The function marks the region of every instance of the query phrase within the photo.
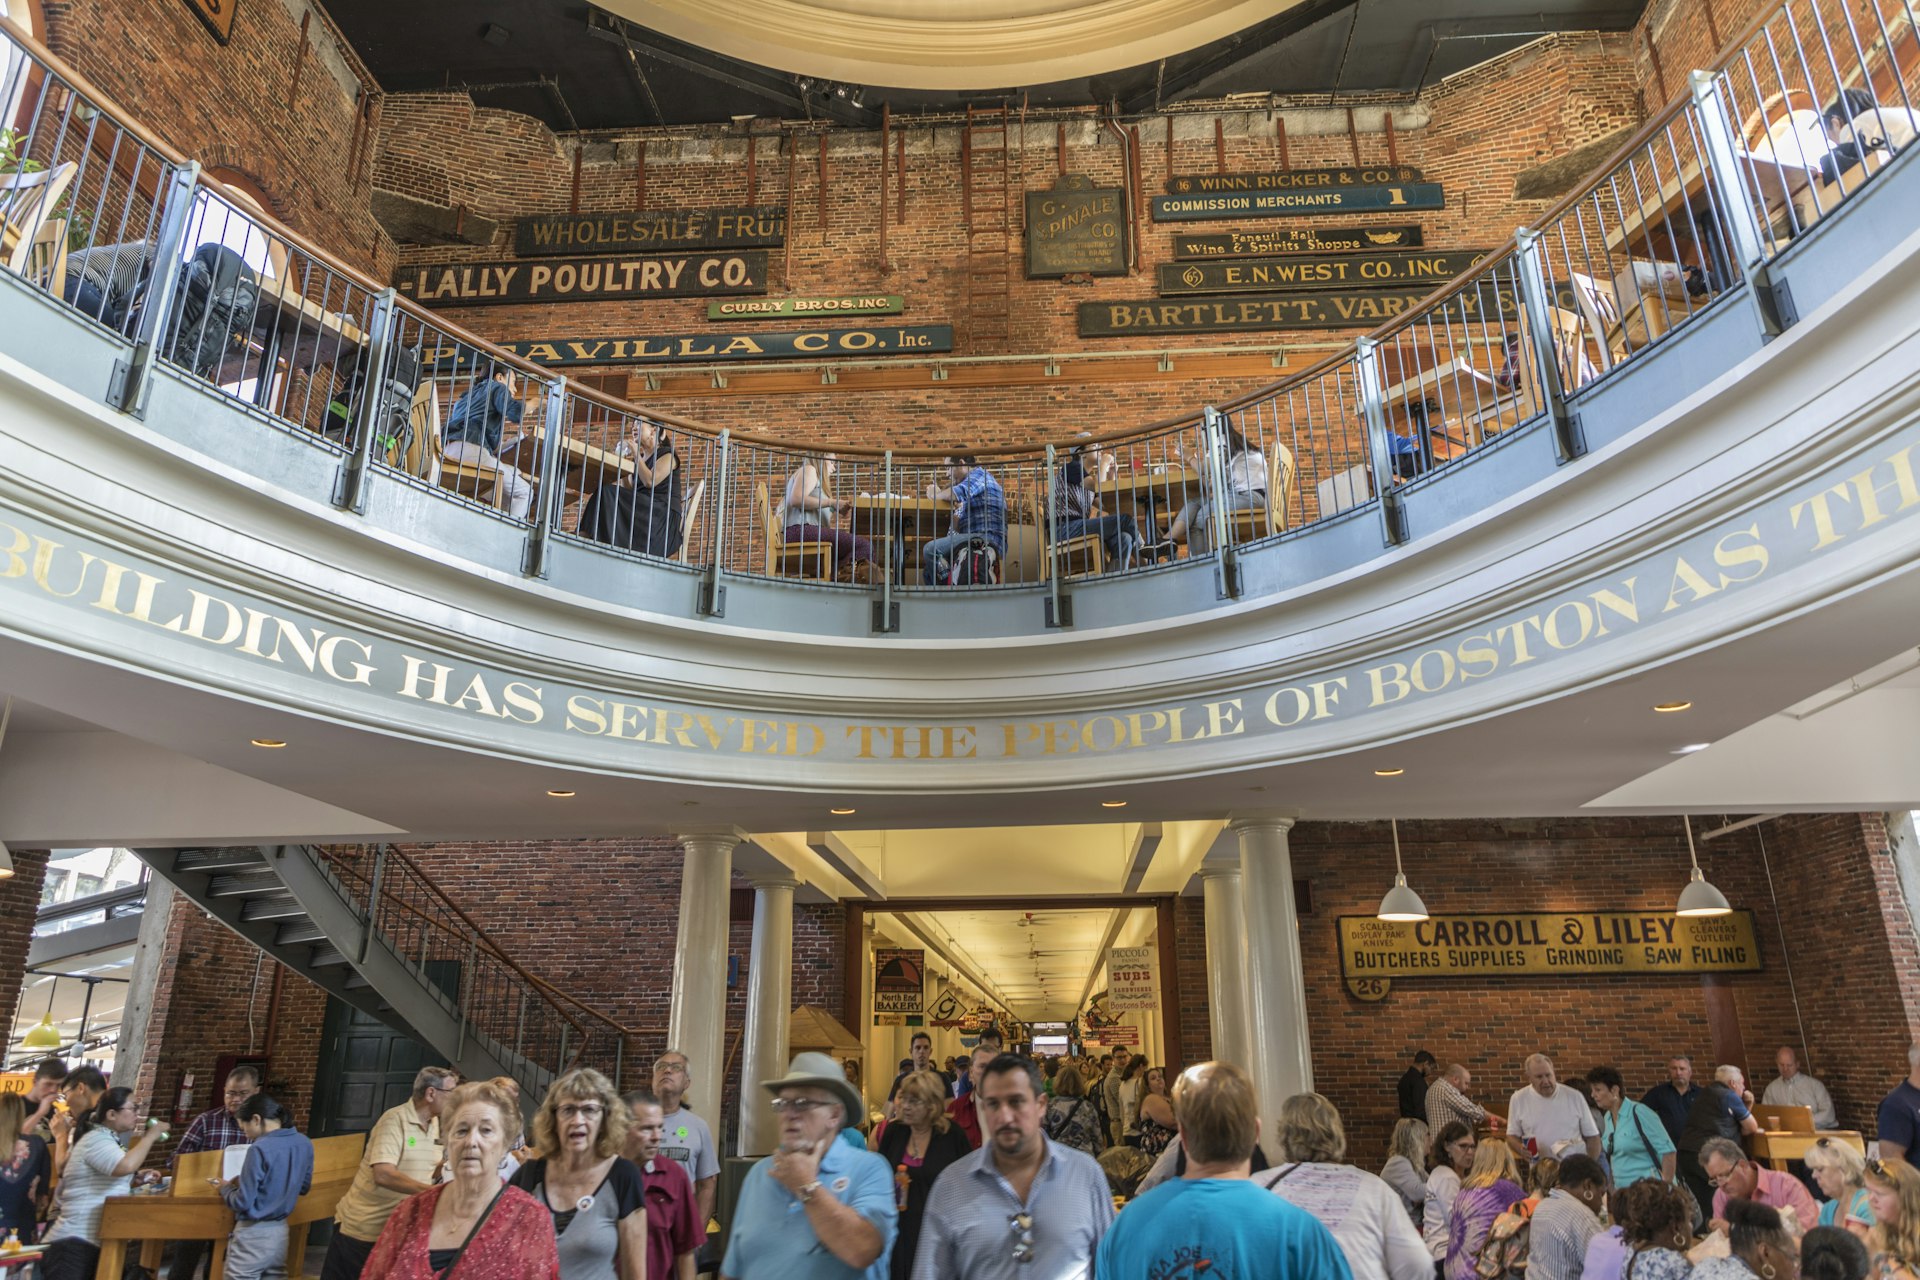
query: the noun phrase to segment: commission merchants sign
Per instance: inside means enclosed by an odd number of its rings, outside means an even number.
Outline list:
[[[1342,973],[1349,991],[1362,1000],[1384,999],[1392,979],[1524,975],[1643,973],[1685,974],[1759,971],[1762,966],[1751,913],[1743,910],[1723,916],[1682,918],[1669,913],[1595,912],[1446,915],[1411,923],[1382,921],[1370,916],[1341,917],[1337,922]]]
[[[1292,216],[1324,213],[1405,210],[1437,210],[1445,207],[1442,185],[1435,183],[1414,183],[1391,186],[1351,186],[1293,190],[1156,196],[1151,199],[1151,216],[1155,222]]]

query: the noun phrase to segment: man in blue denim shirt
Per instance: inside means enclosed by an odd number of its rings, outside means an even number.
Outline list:
[[[479,468],[485,479],[498,487],[507,513],[515,520],[525,520],[535,491],[528,477],[498,460],[505,443],[505,424],[522,424],[527,405],[518,397],[517,374],[507,366],[496,364],[487,378],[476,381],[451,407],[443,432],[443,455],[446,460]]]
[[[974,455],[961,455],[948,460],[951,487],[943,489],[931,482],[925,491],[929,499],[954,503],[949,535],[928,542],[922,552],[922,581],[931,586],[947,577],[947,560],[977,537],[1003,556],[1006,550],[1006,510],[1003,490],[997,480],[978,464]]]

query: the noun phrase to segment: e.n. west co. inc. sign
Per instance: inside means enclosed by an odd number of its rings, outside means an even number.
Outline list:
[[[1690,974],[1758,971],[1762,962],[1750,912],[1738,911],[1719,917],[1680,917],[1663,912],[1577,912],[1444,915],[1417,922],[1382,921],[1374,917],[1340,917],[1337,922],[1342,973],[1349,990],[1361,1000],[1382,1000],[1394,979],[1644,973]]]
[[[1221,742],[1327,730],[1456,694],[1468,686],[1546,671],[1675,621],[1697,638],[1697,616],[1721,610],[1758,585],[1803,572],[1800,600],[1824,588],[1830,551],[1910,534],[1920,502],[1915,464],[1920,418],[1776,495],[1550,594],[1365,658],[1181,700],[1124,700],[1069,716],[966,714],[934,719],[891,715],[879,705],[867,717],[788,712],[774,699],[705,706],[636,676],[530,663],[464,643],[452,629],[380,634],[171,565],[0,504],[0,634],[102,657],[303,711],[319,706],[403,733],[486,735],[505,746],[509,734],[547,737],[523,748],[551,753],[557,740],[571,742],[580,759],[610,770],[698,772],[697,758],[714,761],[714,777],[759,774],[769,755],[899,771],[952,771],[957,762],[1052,761],[1075,755],[1107,761],[1130,752],[1220,748]]]

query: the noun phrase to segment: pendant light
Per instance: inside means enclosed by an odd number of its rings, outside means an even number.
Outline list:
[[[1732,909],[1726,897],[1710,882],[1705,879],[1698,862],[1690,820],[1683,815],[1683,827],[1686,833],[1691,863],[1690,881],[1680,894],[1674,914],[1681,917],[1710,917],[1730,914]]]
[[[1393,922],[1415,922],[1427,920],[1430,914],[1419,895],[1409,887],[1402,867],[1400,844],[1397,831],[1397,819],[1391,819],[1396,866],[1395,884],[1383,898],[1376,913],[1378,919]]]
[[[54,991],[50,988],[49,1006],[39,1023],[27,1031],[21,1042],[23,1049],[40,1051],[60,1049],[64,1044],[64,1039],[50,1018],[54,1001]],[[50,986],[57,989],[57,978]]]

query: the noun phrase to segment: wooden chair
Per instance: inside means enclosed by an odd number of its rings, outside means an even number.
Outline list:
[[[688,562],[688,555],[693,531],[706,488],[707,481],[703,479],[695,484],[684,502],[681,525],[681,542],[678,550],[672,558],[676,562],[684,564]]]
[[[45,222],[52,220],[55,210],[77,173],[77,165],[70,162],[29,173],[0,173],[0,257],[7,261],[10,269],[18,270],[12,263],[23,242],[33,240]]]
[[[22,237],[7,260],[6,267],[57,298],[64,292],[68,257],[67,220],[55,218],[44,220],[33,237]]]
[[[1568,277],[1578,311],[1586,326],[1586,335],[1592,354],[1597,357],[1602,371],[1609,369],[1626,355],[1625,337],[1621,334],[1620,306],[1611,286],[1591,277],[1571,271]]]
[[[835,572],[835,550],[832,542],[800,542],[789,544],[785,542],[784,530],[776,526],[767,482],[761,481],[756,484],[756,504],[765,548],[764,571],[768,576],[796,577],[819,581],[831,581]]]
[[[1288,527],[1288,513],[1296,476],[1295,462],[1291,449],[1277,441],[1266,450],[1267,478],[1267,506],[1265,510],[1241,510],[1231,513],[1231,535],[1236,545],[1241,545],[1280,533]]]
[[[1050,579],[1055,556],[1062,562],[1063,578],[1094,576],[1107,572],[1106,549],[1103,541],[1097,534],[1084,534],[1056,544],[1048,543],[1040,559],[1040,578],[1043,582]]]
[[[388,452],[388,464],[407,474],[439,485],[445,463],[442,458],[441,424],[436,386],[431,379],[423,377],[410,402],[409,413],[411,433],[403,452],[397,445]]]

